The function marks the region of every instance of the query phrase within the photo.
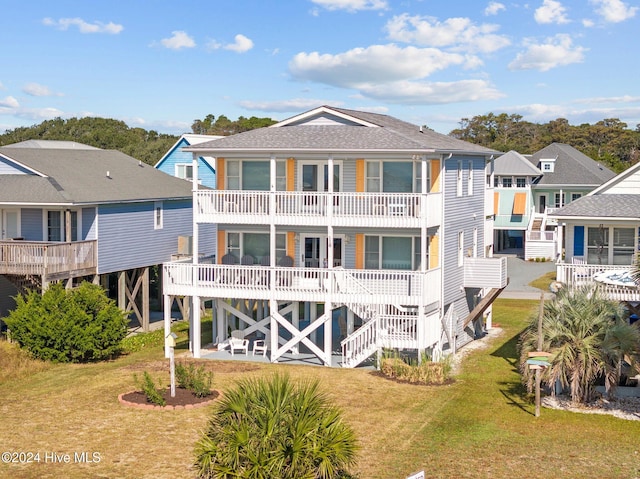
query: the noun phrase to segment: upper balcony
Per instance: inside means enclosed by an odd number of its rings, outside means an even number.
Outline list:
[[[195,194],[195,221],[199,223],[309,225],[327,225],[347,227],[369,227],[420,228],[424,220],[427,227],[439,226],[441,222],[442,206],[442,193],[433,193],[425,195],[411,193],[323,192],[305,192],[283,191],[199,190]]]
[[[15,275],[36,275],[41,276],[47,281],[96,274],[97,270],[97,241],[82,241],[66,243],[52,242],[14,241],[0,241],[0,274]]]
[[[441,294],[441,272],[439,268],[424,272],[391,270],[360,270],[336,268],[272,267],[257,265],[250,266],[209,264],[195,264],[183,262],[170,262],[163,265],[163,294],[208,297],[237,298],[288,301],[305,301],[326,302],[330,300],[335,304],[393,304],[406,306],[439,303]]]

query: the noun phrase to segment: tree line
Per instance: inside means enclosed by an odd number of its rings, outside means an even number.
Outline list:
[[[627,124],[615,118],[601,120],[594,124],[570,125],[567,119],[561,118],[544,123],[534,123],[523,120],[522,115],[502,113],[489,114],[460,119],[459,126],[448,134],[453,137],[504,152],[515,150],[522,154],[531,154],[554,142],[565,143],[570,145],[616,172],[622,171],[640,160],[640,127],[629,129]],[[65,119],[55,118],[36,125],[8,130],[0,136],[0,146],[32,139],[74,141],[105,149],[115,149],[149,164],[155,164],[175,143],[180,136],[160,133],[156,131],[129,127],[122,121],[111,119],[91,117]],[[192,133],[226,136],[272,125],[277,122],[271,118],[243,117],[233,120],[224,115],[216,116],[209,114],[203,118],[194,120],[191,126]]]
[[[567,119],[561,118],[541,124],[524,121],[521,115],[504,113],[496,114],[491,113],[470,118],[462,118],[457,129],[450,131],[450,136],[504,152],[514,150],[522,154],[531,154],[555,142],[569,144],[591,158],[605,165],[615,172],[620,172],[639,161],[640,157],[640,126],[633,130],[628,128],[627,124],[615,118],[605,119],[593,124],[570,125]]]

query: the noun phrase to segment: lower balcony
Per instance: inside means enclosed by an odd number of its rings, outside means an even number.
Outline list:
[[[172,262],[163,266],[163,294],[178,296],[192,296],[226,298],[237,298],[286,301],[332,302],[336,304],[364,303],[369,304],[390,304],[406,306],[429,305],[440,301],[442,284],[440,268],[421,273],[414,271],[366,270],[283,267],[245,266]]]
[[[556,279],[566,287],[571,288],[576,288],[584,286],[598,286],[599,290],[609,299],[614,301],[635,302],[640,302],[640,287],[632,281],[629,275],[632,266],[616,265],[608,265],[561,263],[556,263]]]
[[[34,275],[41,276],[48,281],[66,278],[70,276],[75,277],[95,274],[97,270],[97,241],[82,241],[69,243],[20,241],[0,241],[0,274],[13,275]]]

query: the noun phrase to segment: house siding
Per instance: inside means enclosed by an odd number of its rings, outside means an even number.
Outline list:
[[[191,146],[185,139],[182,139],[165,159],[156,168],[172,176],[176,176],[175,165],[178,164],[192,164],[192,154],[184,151],[181,148]],[[212,188],[215,188],[216,184],[215,172],[212,165],[209,165],[202,157],[198,157],[198,176],[199,184],[205,186]]]
[[[628,177],[615,184],[611,185],[608,189],[602,191],[602,194],[637,194],[640,190],[640,169]]]
[[[0,156],[0,175],[5,175],[28,174],[34,174],[19,166],[3,157]]]
[[[154,230],[154,202],[149,202],[113,205],[103,205],[98,207],[99,240],[98,245],[98,270],[100,274],[160,264],[171,259],[171,255],[177,253],[177,237],[182,235],[187,236],[192,234],[192,217],[191,200],[163,201],[163,228]]]
[[[483,157],[454,157],[444,161],[444,238],[440,238],[440,248],[443,252],[443,302],[446,306],[445,310],[452,305],[460,323],[464,320],[472,308],[466,292],[458,286],[464,284],[464,266],[458,266],[458,234],[461,230],[464,234],[463,250],[466,257],[467,250],[473,247],[473,229],[477,227],[477,252],[479,257],[483,257],[485,252],[484,205],[485,161]],[[468,177],[467,172],[469,161],[473,162],[473,195],[467,195],[468,189]],[[462,195],[457,197],[457,182],[458,160],[462,160]]]
[[[82,240],[93,240],[97,239],[97,233],[96,210],[95,206],[90,208],[82,208]]]

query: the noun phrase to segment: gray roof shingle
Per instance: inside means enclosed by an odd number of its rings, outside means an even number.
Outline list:
[[[578,199],[551,214],[551,216],[565,218],[569,217],[618,218],[630,218],[640,220],[640,195],[628,194],[600,194],[602,195],[585,196]]]
[[[45,203],[72,203],[79,204],[158,200],[174,198],[191,198],[192,183],[173,177],[118,151],[110,150],[75,148],[68,149],[57,147],[47,149],[41,145],[35,148],[23,147],[0,146],[0,155],[23,165],[44,175],[0,175],[0,202]]]
[[[469,153],[486,155],[499,153],[494,150],[460,140],[426,129],[420,131],[420,127],[389,116],[330,107],[325,108],[377,125],[378,127],[361,126],[352,123],[339,125],[319,124],[288,124],[281,126],[276,125],[236,134],[210,142],[203,143],[189,147],[188,151],[208,151],[221,153],[231,151],[355,151],[405,151],[416,152],[425,151]]]
[[[544,159],[556,159],[553,172],[544,172],[544,175],[537,184],[540,185],[581,185],[595,187],[600,185],[614,177],[615,173],[589,157],[585,155],[570,145],[559,143],[553,143],[531,155],[530,160],[535,166],[539,167],[540,161]]]
[[[501,176],[509,175],[522,176],[532,176],[536,177],[542,175],[542,172],[535,166],[523,155],[515,151],[512,150],[507,153],[498,157],[494,161],[494,174]]]

